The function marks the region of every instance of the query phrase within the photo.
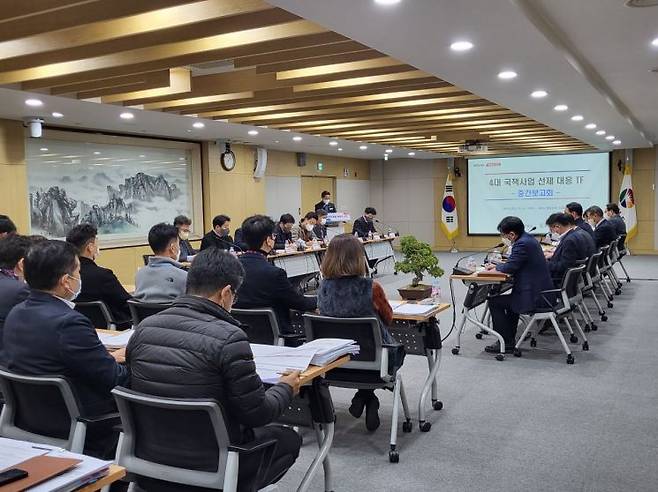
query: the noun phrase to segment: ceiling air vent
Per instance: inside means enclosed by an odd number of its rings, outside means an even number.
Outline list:
[[[658,0],[625,0],[625,5],[628,7],[640,8],[643,7],[653,7],[658,6]]]

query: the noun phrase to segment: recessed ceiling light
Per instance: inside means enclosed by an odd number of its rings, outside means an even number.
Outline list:
[[[145,158],[145,155],[141,154],[143,155],[139,155],[140,158]]]
[[[53,112],[52,115],[52,117],[57,118],[62,118],[65,116],[62,113],[58,112]]]
[[[183,157],[179,157],[179,161],[182,161],[186,159]]]
[[[459,41],[453,42],[450,46],[451,50],[455,51],[460,52],[468,51],[473,48],[474,44],[469,41],[461,40],[463,41]]]
[[[571,117],[572,122],[573,121],[581,121],[585,118],[581,115],[575,115]]]
[[[388,153],[392,153],[393,151],[393,149],[386,149],[385,152]]]
[[[536,98],[537,99],[546,97],[548,94],[548,92],[544,90],[535,90],[530,94],[532,98]]]
[[[102,153],[99,151],[94,151],[93,154],[95,155],[99,155]]]
[[[658,47],[658,37],[654,39],[653,39],[651,43],[652,45],[653,46]]]
[[[43,102],[41,100],[33,98],[32,98],[25,100],[25,104],[31,107],[39,107],[43,106]]]
[[[249,130],[248,133],[249,135],[254,136],[258,135],[260,133],[256,130]]]
[[[408,156],[414,156],[417,154],[414,152],[410,152],[409,151]]]
[[[298,142],[302,141],[303,138],[300,136],[294,136],[292,139],[293,141]]]
[[[560,105],[556,105],[554,108],[555,111],[564,111],[568,110],[568,106],[564,104],[558,104]]]
[[[191,125],[195,128],[200,129],[205,127],[205,124],[202,122],[196,122]]]
[[[613,145],[621,145],[622,141],[621,143],[621,140],[615,140],[611,143],[613,143]]]
[[[388,6],[400,3],[401,0],[375,0],[375,3],[380,4],[378,5]]]
[[[606,131],[604,130],[598,130],[596,133],[596,135],[605,135],[606,133]]]
[[[329,144],[331,146],[338,146],[338,142],[336,141],[330,141]]]
[[[366,145],[362,145],[358,148],[361,150],[367,150],[368,146]]]
[[[594,129],[598,126],[597,125],[593,123],[589,123],[584,127],[587,129]]]
[[[607,141],[608,140],[614,140],[615,138],[615,136],[613,135],[609,135],[605,137]]]
[[[278,140],[274,140],[274,143],[278,144],[280,141]]]
[[[39,149],[41,150],[39,151],[46,152],[49,150],[49,149],[45,147],[43,147]]]
[[[505,80],[508,80],[513,79],[517,77],[517,73],[513,71],[509,70],[505,70],[507,71],[503,71],[498,74],[498,78]]]
[[[339,148],[336,150],[340,151],[343,151],[343,148]]]
[[[120,114],[120,118],[127,120],[131,120],[134,118],[134,114],[129,112],[125,112]]]

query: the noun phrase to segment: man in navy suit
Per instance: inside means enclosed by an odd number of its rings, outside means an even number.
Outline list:
[[[525,231],[525,226],[519,217],[509,216],[502,219],[497,228],[501,234],[504,242],[511,244],[511,253],[507,262],[497,265],[487,264],[487,270],[496,270],[513,276],[513,287],[510,294],[493,297],[489,300],[489,308],[491,313],[494,330],[500,334],[505,342],[505,353],[512,353],[516,340],[517,327],[520,314],[531,312],[540,301],[541,291],[553,288],[547,264],[540,243]],[[485,347],[485,351],[493,353],[500,353],[500,345],[498,341],[495,344]]]
[[[596,247],[597,249],[608,245],[617,239],[617,233],[613,224],[604,217],[603,210],[599,207],[594,205],[588,208],[586,212],[586,215],[591,224],[594,224],[594,235]]]
[[[583,219],[583,209],[581,204],[576,202],[569,202],[565,208],[564,213],[571,215],[574,219],[576,226],[581,229],[588,233],[594,241],[594,230],[588,222]]]
[[[353,226],[352,234],[357,234],[361,238],[367,239],[370,233],[374,234],[377,232],[374,223],[374,219],[376,215],[376,210],[372,207],[367,207],[364,212],[363,216],[359,218],[354,221]]]
[[[560,235],[560,240],[558,246],[554,251],[545,253],[548,263],[549,270],[555,287],[559,288],[568,269],[578,266],[579,260],[585,260],[595,252],[595,247],[594,242],[589,233],[577,227],[572,216],[565,213],[555,213],[548,217],[546,223],[553,233]]]
[[[241,226],[243,240],[248,247],[247,251],[240,256],[240,261],[245,270],[245,279],[239,290],[235,307],[244,309],[259,308],[272,308],[276,315],[280,332],[288,334],[292,332],[290,316],[290,309],[305,311],[315,310],[317,306],[317,301],[315,297],[308,297],[303,295],[293,287],[284,270],[275,266],[267,260],[267,255],[274,249],[275,239],[275,224],[270,217],[260,215],[256,215],[246,219]]]
[[[74,300],[81,290],[80,265],[75,248],[71,244],[60,241],[41,241],[32,246],[24,259],[24,276],[31,290],[28,298],[14,307],[10,312],[5,322],[3,337],[4,347],[4,363],[10,371],[30,375],[63,375],[69,379],[78,398],[84,416],[96,416],[116,411],[111,391],[115,386],[126,384],[128,380],[128,369],[121,364],[125,359],[123,349],[110,354],[101,343],[93,326],[86,317],[74,310]],[[111,428],[105,432],[90,432],[87,441],[90,452],[96,455],[111,456]]]

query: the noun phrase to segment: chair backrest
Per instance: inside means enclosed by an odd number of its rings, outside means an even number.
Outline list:
[[[618,249],[619,253],[623,254],[627,254],[626,245],[626,240],[627,234],[621,234],[618,238]]]
[[[599,275],[598,265],[603,252],[600,251],[591,255],[586,266],[586,270],[587,284],[590,285],[593,280],[597,280]]]
[[[0,436],[15,439],[52,445],[76,452],[83,452],[85,434],[84,429],[76,420],[81,414],[79,404],[72,387],[66,378],[59,376],[30,376],[17,374],[0,367],[0,388],[5,401],[0,418]]]
[[[153,254],[144,254],[142,255],[143,259],[144,265],[147,266],[149,261],[149,258],[153,256]]]
[[[135,327],[144,319],[150,316],[158,313],[170,307],[173,303],[153,303],[143,302],[132,299],[127,301],[131,315],[133,327]]]
[[[303,315],[307,342],[322,338],[354,339],[359,346],[359,353],[352,356],[351,360],[340,369],[349,369],[381,371],[385,364],[387,369],[387,355],[384,355],[381,332],[379,321],[376,317],[348,318],[341,318],[324,316],[307,313]]]
[[[95,328],[108,329],[115,329],[116,325],[109,309],[103,301],[97,300],[96,301],[80,302],[75,302],[75,310],[87,317],[92,323]]]
[[[600,249],[601,255],[598,262],[599,269],[605,269],[606,267],[606,259],[609,253],[610,245],[605,245],[607,246],[602,246]]]
[[[208,399],[187,400],[156,397],[137,392],[121,387],[115,387],[112,392],[116,400],[122,422],[123,432],[117,449],[116,462],[125,467],[129,473],[186,485],[216,489],[222,489],[227,465],[230,443],[221,407],[217,401]]]
[[[584,264],[579,266],[568,269],[563,280],[561,289],[562,291],[562,298],[566,307],[570,306],[572,300],[576,298],[580,295],[580,291],[579,284],[582,274],[586,267]]]
[[[280,344],[279,330],[276,316],[273,310],[269,308],[251,309],[237,309],[233,308],[230,315],[242,323],[241,327],[247,335],[250,343],[264,344],[269,345],[276,345]]]

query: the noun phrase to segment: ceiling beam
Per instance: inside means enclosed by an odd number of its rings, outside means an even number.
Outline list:
[[[312,61],[313,59],[366,51],[374,51],[358,42],[343,38],[333,43],[320,46],[293,48],[281,50],[276,53],[258,54],[247,55],[236,58],[234,62],[236,68],[240,68],[263,67],[263,73],[270,72],[274,72],[284,68],[279,65],[283,64],[292,63],[305,60]],[[274,69],[266,69],[271,66]]]

